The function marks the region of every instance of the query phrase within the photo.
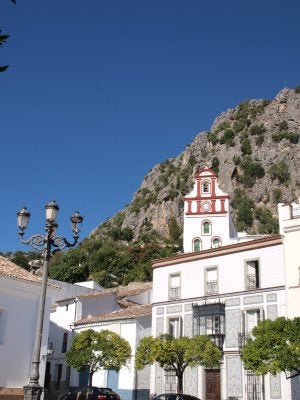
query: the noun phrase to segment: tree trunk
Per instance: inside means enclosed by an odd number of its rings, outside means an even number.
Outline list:
[[[92,386],[92,380],[94,372],[94,371],[90,369],[89,374],[88,386]]]
[[[177,389],[178,393],[181,393],[179,394],[183,393],[183,372],[180,371],[177,376],[178,380],[177,385]]]

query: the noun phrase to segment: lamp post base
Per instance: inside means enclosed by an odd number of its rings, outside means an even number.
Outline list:
[[[24,400],[40,400],[41,394],[43,389],[42,388],[39,384],[33,383],[29,383],[29,384],[23,387],[24,391]]]

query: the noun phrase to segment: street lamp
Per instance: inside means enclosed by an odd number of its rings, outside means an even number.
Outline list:
[[[42,392],[42,388],[39,384],[39,370],[42,334],[43,328],[45,303],[49,264],[50,258],[52,254],[67,247],[71,247],[75,246],[78,240],[83,217],[77,211],[70,217],[73,235],[73,243],[68,242],[64,237],[56,236],[56,230],[59,225],[55,222],[59,208],[54,200],[45,205],[46,214],[45,235],[35,234],[27,240],[22,239],[29,221],[30,214],[24,206],[17,214],[20,241],[25,244],[31,245],[35,249],[40,251],[43,257],[43,262],[42,283],[38,311],[33,355],[30,370],[30,377],[28,385],[24,386],[24,400],[39,400]]]

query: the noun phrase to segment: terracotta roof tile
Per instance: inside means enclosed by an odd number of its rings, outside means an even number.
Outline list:
[[[0,275],[20,280],[32,282],[37,283],[41,283],[41,278],[36,275],[35,275],[15,264],[4,257],[0,255]]]
[[[144,292],[152,288],[152,282],[133,282],[126,286],[120,286],[113,288],[104,289],[104,290],[98,293],[78,296],[79,297],[93,297],[98,296],[100,297],[107,294],[111,293],[115,293],[117,298],[120,299],[130,296],[133,296]]]
[[[151,315],[152,311],[152,305],[139,305],[137,306],[133,306],[123,309],[109,313],[91,317],[76,321],[74,324],[75,326],[80,325],[101,322],[113,320],[133,319],[147,315]]]

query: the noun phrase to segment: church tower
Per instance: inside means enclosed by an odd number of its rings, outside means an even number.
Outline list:
[[[184,198],[184,220],[183,245],[185,253],[199,251],[230,244],[236,243],[237,239],[237,234],[230,215],[229,208],[229,195],[223,192],[219,187],[217,174],[211,168],[206,167],[195,174],[195,182],[193,190]]]

